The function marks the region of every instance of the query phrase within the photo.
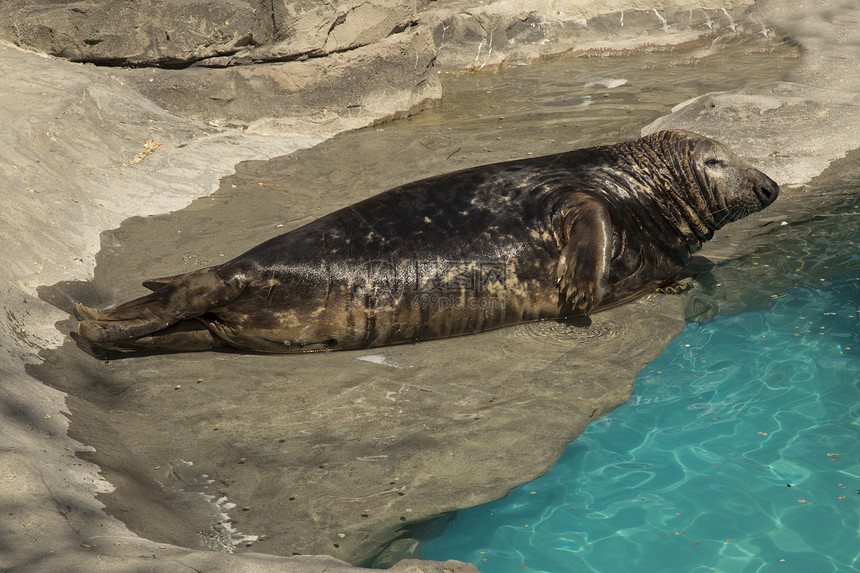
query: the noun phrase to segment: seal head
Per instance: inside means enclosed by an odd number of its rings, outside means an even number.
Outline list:
[[[589,165],[587,178],[580,179],[572,192],[566,195],[556,226],[562,233],[560,242],[564,243],[557,271],[558,284],[573,312],[611,306],[655,288],[674,290],[675,277],[694,253],[724,225],[758,211],[771,204],[778,196],[779,186],[762,172],[746,164],[723,144],[693,133],[673,130],[655,133],[636,141],[611,146],[597,147],[585,163]]]

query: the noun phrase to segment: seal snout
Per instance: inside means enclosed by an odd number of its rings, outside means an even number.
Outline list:
[[[779,185],[769,177],[760,171],[754,170],[756,175],[754,183],[754,191],[760,202],[762,207],[766,207],[775,201],[779,193]]]

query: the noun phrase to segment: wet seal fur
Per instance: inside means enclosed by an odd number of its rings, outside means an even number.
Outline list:
[[[98,346],[158,349],[176,351],[230,348],[260,352],[297,352],[371,347],[462,335],[526,321],[582,315],[624,302],[649,292],[678,290],[677,276],[693,254],[722,226],[766,207],[776,199],[779,185],[717,142],[689,132],[663,131],[629,142],[476,167],[403,185],[342,209],[264,243],[225,264],[143,283],[153,293],[104,311],[76,304],[80,336]]]

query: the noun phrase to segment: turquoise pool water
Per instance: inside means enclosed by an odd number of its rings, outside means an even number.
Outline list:
[[[631,401],[591,425],[544,477],[520,487],[502,500],[459,512],[445,533],[424,545],[424,559],[458,559],[476,564],[482,572],[753,572],[791,572],[816,573],[860,571],[860,275],[857,203],[824,219],[797,226],[786,238],[798,268],[771,271],[793,286],[773,298],[770,308],[690,324],[662,355],[641,372]]]

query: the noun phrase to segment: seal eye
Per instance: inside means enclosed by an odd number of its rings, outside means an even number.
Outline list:
[[[714,158],[710,158],[710,159],[705,160],[704,164],[709,167],[720,167],[725,166],[725,164],[722,160]]]

